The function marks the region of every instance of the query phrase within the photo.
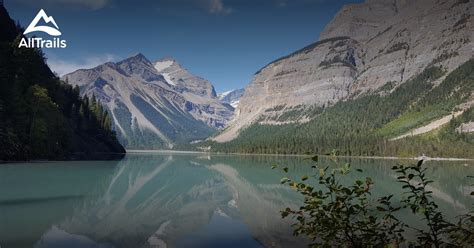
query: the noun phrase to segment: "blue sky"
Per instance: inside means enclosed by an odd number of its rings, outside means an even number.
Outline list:
[[[320,32],[342,6],[347,3],[360,2],[360,0],[153,0],[4,0],[4,4],[9,11],[12,18],[19,21],[25,28],[42,7],[49,16],[53,16],[62,33],[61,39],[67,39],[67,49],[43,49],[53,70],[61,74],[80,68],[89,68],[108,61],[118,61],[140,52],[153,61],[169,55],[178,60],[182,65],[193,73],[211,81],[218,92],[245,87],[251,80],[254,73],[269,62],[318,40]]]

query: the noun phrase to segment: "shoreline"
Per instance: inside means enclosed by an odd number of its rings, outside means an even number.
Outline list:
[[[164,153],[187,154],[202,154],[215,155],[226,156],[230,155],[249,156],[282,156],[289,157],[287,156],[296,157],[310,157],[315,155],[297,154],[271,154],[249,153],[223,153],[215,152],[195,151],[173,150],[127,150],[127,154],[131,154],[135,153],[139,154],[150,153]],[[345,158],[375,159],[398,160],[419,160],[423,159],[425,161],[474,161],[474,158],[465,158],[443,157],[409,157],[387,156],[352,156],[342,155],[336,157]],[[323,157],[330,157],[330,155],[318,155],[316,156]]]
[[[79,157],[72,157],[64,159],[53,160],[47,159],[41,159],[21,160],[1,160],[0,158],[0,166],[1,164],[22,163],[33,163],[54,162],[65,162],[86,161],[117,161],[121,160],[126,156],[126,152],[124,153],[102,152],[95,152],[97,153],[88,154],[95,156],[99,155],[103,159],[97,159],[89,158],[83,159]],[[75,155],[80,154],[86,154],[84,153],[75,153]],[[103,157],[108,155],[108,158]],[[112,157],[109,156],[114,156]]]
[[[293,157],[311,157],[316,155],[299,154],[270,154],[248,153],[222,153],[216,152],[196,151],[174,150],[126,150],[126,153],[123,153],[123,158],[130,154],[150,154],[154,153],[159,154],[183,154],[181,155],[189,154],[202,154],[216,156],[231,156],[235,155],[242,156],[270,156]],[[409,157],[387,156],[352,156],[342,155],[336,157],[341,158],[346,158],[369,159],[392,160],[413,160],[415,161],[423,159],[425,161],[474,161],[474,158],[465,158],[443,157]],[[36,160],[29,160],[7,161],[0,160],[0,164],[25,163],[33,163],[56,162],[85,161],[119,161],[122,159],[100,159],[96,160],[92,159],[83,159],[61,160],[44,160],[38,159]],[[330,157],[330,155],[317,155],[317,156],[325,158]]]
[[[168,153],[187,154],[211,154],[208,152],[198,151],[194,151],[176,150],[147,150],[137,150],[131,149],[133,150],[126,150],[126,154],[141,153]]]

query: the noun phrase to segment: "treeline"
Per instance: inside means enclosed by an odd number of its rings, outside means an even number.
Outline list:
[[[82,98],[79,94],[79,89],[59,80],[46,65],[44,56],[41,50],[36,49],[18,48],[18,43],[22,36],[20,28],[15,25],[4,8],[0,5],[1,25],[4,29],[0,30],[1,35],[0,46],[0,160],[58,159],[83,159],[98,158],[93,154],[106,153],[121,153],[125,152],[123,148],[118,142],[112,129],[112,125],[109,115],[95,99]],[[16,30],[16,38],[12,40],[12,30]]]
[[[466,101],[473,91],[474,79],[474,60],[471,59],[448,75],[439,86],[433,88],[433,82],[445,74],[441,67],[431,67],[425,70],[417,76],[394,89],[390,94],[384,96],[375,92],[369,93],[361,97],[339,102],[332,106],[326,108],[315,118],[309,122],[302,124],[268,125],[254,124],[242,131],[237,139],[226,143],[207,142],[199,144],[200,147],[210,145],[213,151],[224,152],[257,153],[325,154],[334,148],[338,149],[343,155],[364,156],[384,155],[389,156],[414,156],[424,153],[430,156],[455,156],[470,157],[474,156],[474,145],[473,134],[460,133],[455,130],[461,119],[465,122],[474,120],[472,116],[472,108],[461,117],[454,120],[446,127],[442,128],[439,133],[406,138],[395,141],[390,141],[394,134],[417,127],[426,122],[450,113],[456,105]],[[411,118],[396,125],[387,130],[387,125],[407,113],[412,113]],[[422,118],[418,117],[430,108],[437,109],[433,114]]]

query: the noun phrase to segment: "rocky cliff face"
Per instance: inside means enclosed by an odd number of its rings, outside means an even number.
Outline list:
[[[289,55],[272,62],[257,72],[242,97],[231,125],[214,139],[219,142],[229,141],[236,137],[241,129],[253,123],[277,124],[288,123],[278,117],[295,108],[302,109],[312,106],[328,106],[345,99],[352,98],[372,92],[388,83],[397,87],[430,66],[437,65],[449,72],[473,57],[474,37],[474,29],[472,20],[473,2],[466,0],[441,1],[433,0],[408,1],[404,0],[368,0],[364,3],[348,5],[342,8],[321,34],[319,41]],[[303,122],[309,120],[306,116],[296,121]]]
[[[166,58],[157,61],[153,64],[156,71],[165,77],[166,80],[169,84],[174,86],[175,90],[184,93],[188,93],[193,95],[202,96],[210,98],[215,98],[216,94],[213,85],[208,81],[200,77],[194,75],[190,73],[184,68],[175,60],[172,58]]]
[[[113,118],[116,130],[121,141],[128,148],[169,148],[178,143],[186,143],[196,139],[201,139],[206,137],[216,129],[222,128],[231,117],[233,109],[220,103],[210,82],[191,74],[172,59],[161,60],[154,63],[150,62],[145,56],[139,54],[132,57],[116,63],[107,63],[92,69],[80,70],[66,75],[62,78],[73,85],[79,85],[82,94],[90,97],[94,96],[107,107]]]
[[[192,74],[184,68],[175,60],[171,58],[165,58],[154,63],[154,67],[158,73],[162,75],[166,80],[167,84],[189,101],[186,111],[191,114],[193,118],[204,122],[211,127],[218,129],[222,129],[233,116],[233,109],[221,103],[217,97],[213,85],[208,81]]]

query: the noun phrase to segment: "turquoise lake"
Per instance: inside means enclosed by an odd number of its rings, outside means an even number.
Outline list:
[[[280,170],[272,170],[271,165],[276,164],[289,167],[291,177],[312,174],[311,161],[299,156],[216,155],[184,153],[164,153],[131,153],[119,161],[41,162],[0,164],[0,247],[153,247],[306,247],[307,239],[292,236],[292,219],[281,219],[279,211],[287,207],[299,207],[303,199],[289,187],[280,184],[280,179],[286,175]],[[473,180],[469,175],[474,175],[474,161],[426,161],[429,175],[435,182],[429,187],[441,210],[450,218],[468,211],[474,202],[469,192],[474,191]],[[347,180],[368,176],[375,181],[374,195],[394,194],[396,199],[402,198],[402,190],[391,167],[398,164],[408,164],[416,161],[404,160],[365,159],[340,159],[340,163],[349,162],[355,168],[364,169],[363,174],[351,173]],[[404,217],[415,226],[421,221],[412,217]],[[322,158],[318,164],[329,164],[329,160]]]

